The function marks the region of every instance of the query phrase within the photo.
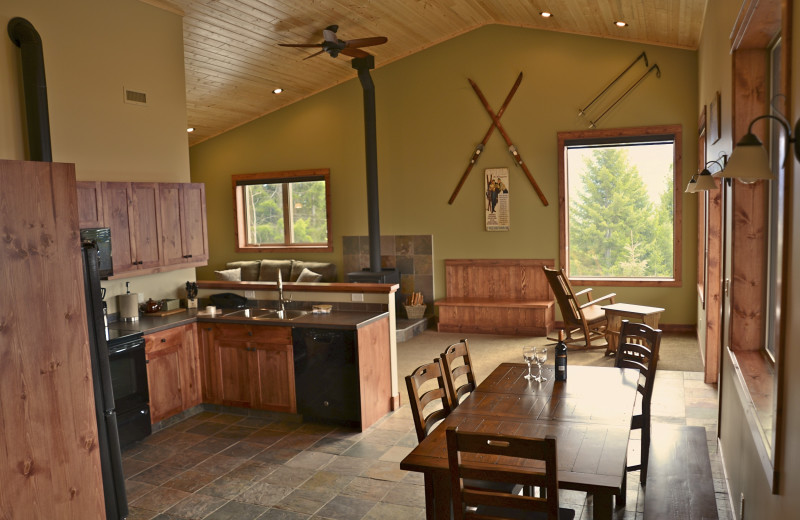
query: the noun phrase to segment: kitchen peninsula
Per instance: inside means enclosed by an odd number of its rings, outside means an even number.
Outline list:
[[[394,317],[394,294],[399,287],[395,284],[307,283],[285,283],[284,288],[290,308],[310,311],[292,319],[259,319],[244,317],[234,309],[221,309],[212,315],[204,312],[204,307],[162,317],[144,314],[137,322],[116,322],[109,325],[113,328],[138,328],[146,335],[152,423],[168,419],[201,403],[296,414],[317,419],[343,422],[364,429],[399,405],[396,371],[396,351]],[[250,308],[277,307],[277,285],[271,282],[197,282],[201,301],[219,292],[232,292],[246,297]],[[313,303],[329,303],[333,308],[332,313],[318,314],[310,312]]]

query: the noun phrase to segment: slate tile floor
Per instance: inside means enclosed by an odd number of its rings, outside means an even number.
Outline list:
[[[379,519],[425,519],[423,475],[399,470],[399,462],[417,444],[410,408],[405,405],[363,433],[331,425],[292,422],[268,417],[206,411],[162,430],[123,451],[124,469],[132,520],[207,519],[212,520]],[[657,377],[652,406],[654,428],[659,422],[705,426],[707,430],[720,520],[730,520],[729,506],[715,440],[717,409],[716,387],[702,383],[702,373],[661,371]],[[628,476],[627,506],[615,511],[615,519],[637,520],[642,518],[644,494],[639,486],[638,471]],[[576,519],[591,519],[593,501],[584,493],[562,490],[561,505],[576,510]],[[632,441],[628,460],[638,460],[638,441]]]

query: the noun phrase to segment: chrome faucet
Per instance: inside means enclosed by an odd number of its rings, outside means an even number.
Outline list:
[[[278,289],[278,294],[279,310],[282,315],[285,310],[284,303],[283,290],[283,286],[282,275],[280,269],[278,269],[277,285]]]

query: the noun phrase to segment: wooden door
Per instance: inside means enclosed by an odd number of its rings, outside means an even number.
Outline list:
[[[183,254],[189,263],[208,262],[208,257],[207,223],[205,197],[205,186],[201,183],[180,184],[181,190],[181,226],[183,250]]]
[[[0,249],[0,331],[0,401],[2,408],[0,425],[0,516],[11,519],[52,518],[71,520],[105,518],[102,475],[97,440],[97,418],[94,398],[81,255],[78,239],[78,214],[74,165],[67,164],[0,160],[0,220],[3,230],[3,245]],[[44,319],[42,313],[22,311],[21,301],[32,307],[54,309]]]
[[[161,234],[159,189],[157,183],[131,183],[131,195],[133,212],[132,222],[134,252],[137,263],[139,269],[148,269],[161,265]]]
[[[104,227],[104,212],[102,190],[102,183],[98,181],[85,181],[81,182],[77,182],[77,197],[79,226],[81,229],[86,228],[93,228]]]
[[[252,364],[256,369],[253,381],[256,385],[255,405],[261,409],[291,413],[296,413],[296,405],[294,377],[294,366],[292,346],[291,341],[288,345],[272,344],[266,343],[254,344],[256,360]]]
[[[113,268],[115,275],[136,270],[137,266],[135,256],[131,218],[131,212],[130,183],[102,182],[102,190],[104,221],[106,226],[110,228],[111,233]]]
[[[171,329],[162,333],[152,334],[145,337],[146,345],[148,386],[150,398],[151,422],[155,423],[181,412],[183,408],[183,401],[181,389],[182,372],[181,367],[182,334],[179,329]]]
[[[249,408],[253,406],[254,399],[251,383],[250,356],[250,345],[246,342],[234,340],[215,338],[215,351],[217,364],[216,368],[218,372],[218,382],[217,387],[221,404],[228,406],[244,407]]]
[[[183,244],[183,237],[181,210],[181,184],[175,183],[160,183],[158,186],[160,207],[162,238],[162,253],[164,265],[172,265],[186,262]]]

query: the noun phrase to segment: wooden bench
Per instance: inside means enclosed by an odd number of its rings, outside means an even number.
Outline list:
[[[698,426],[678,426],[657,424],[653,426],[648,467],[647,484],[645,492],[644,518],[648,520],[706,520],[718,518],[713,478],[711,469],[705,428]]]
[[[552,259],[451,259],[445,261],[445,269],[447,297],[435,302],[439,310],[438,331],[446,332],[546,336],[554,329],[555,305],[554,297],[541,266],[553,267],[554,263]]]

